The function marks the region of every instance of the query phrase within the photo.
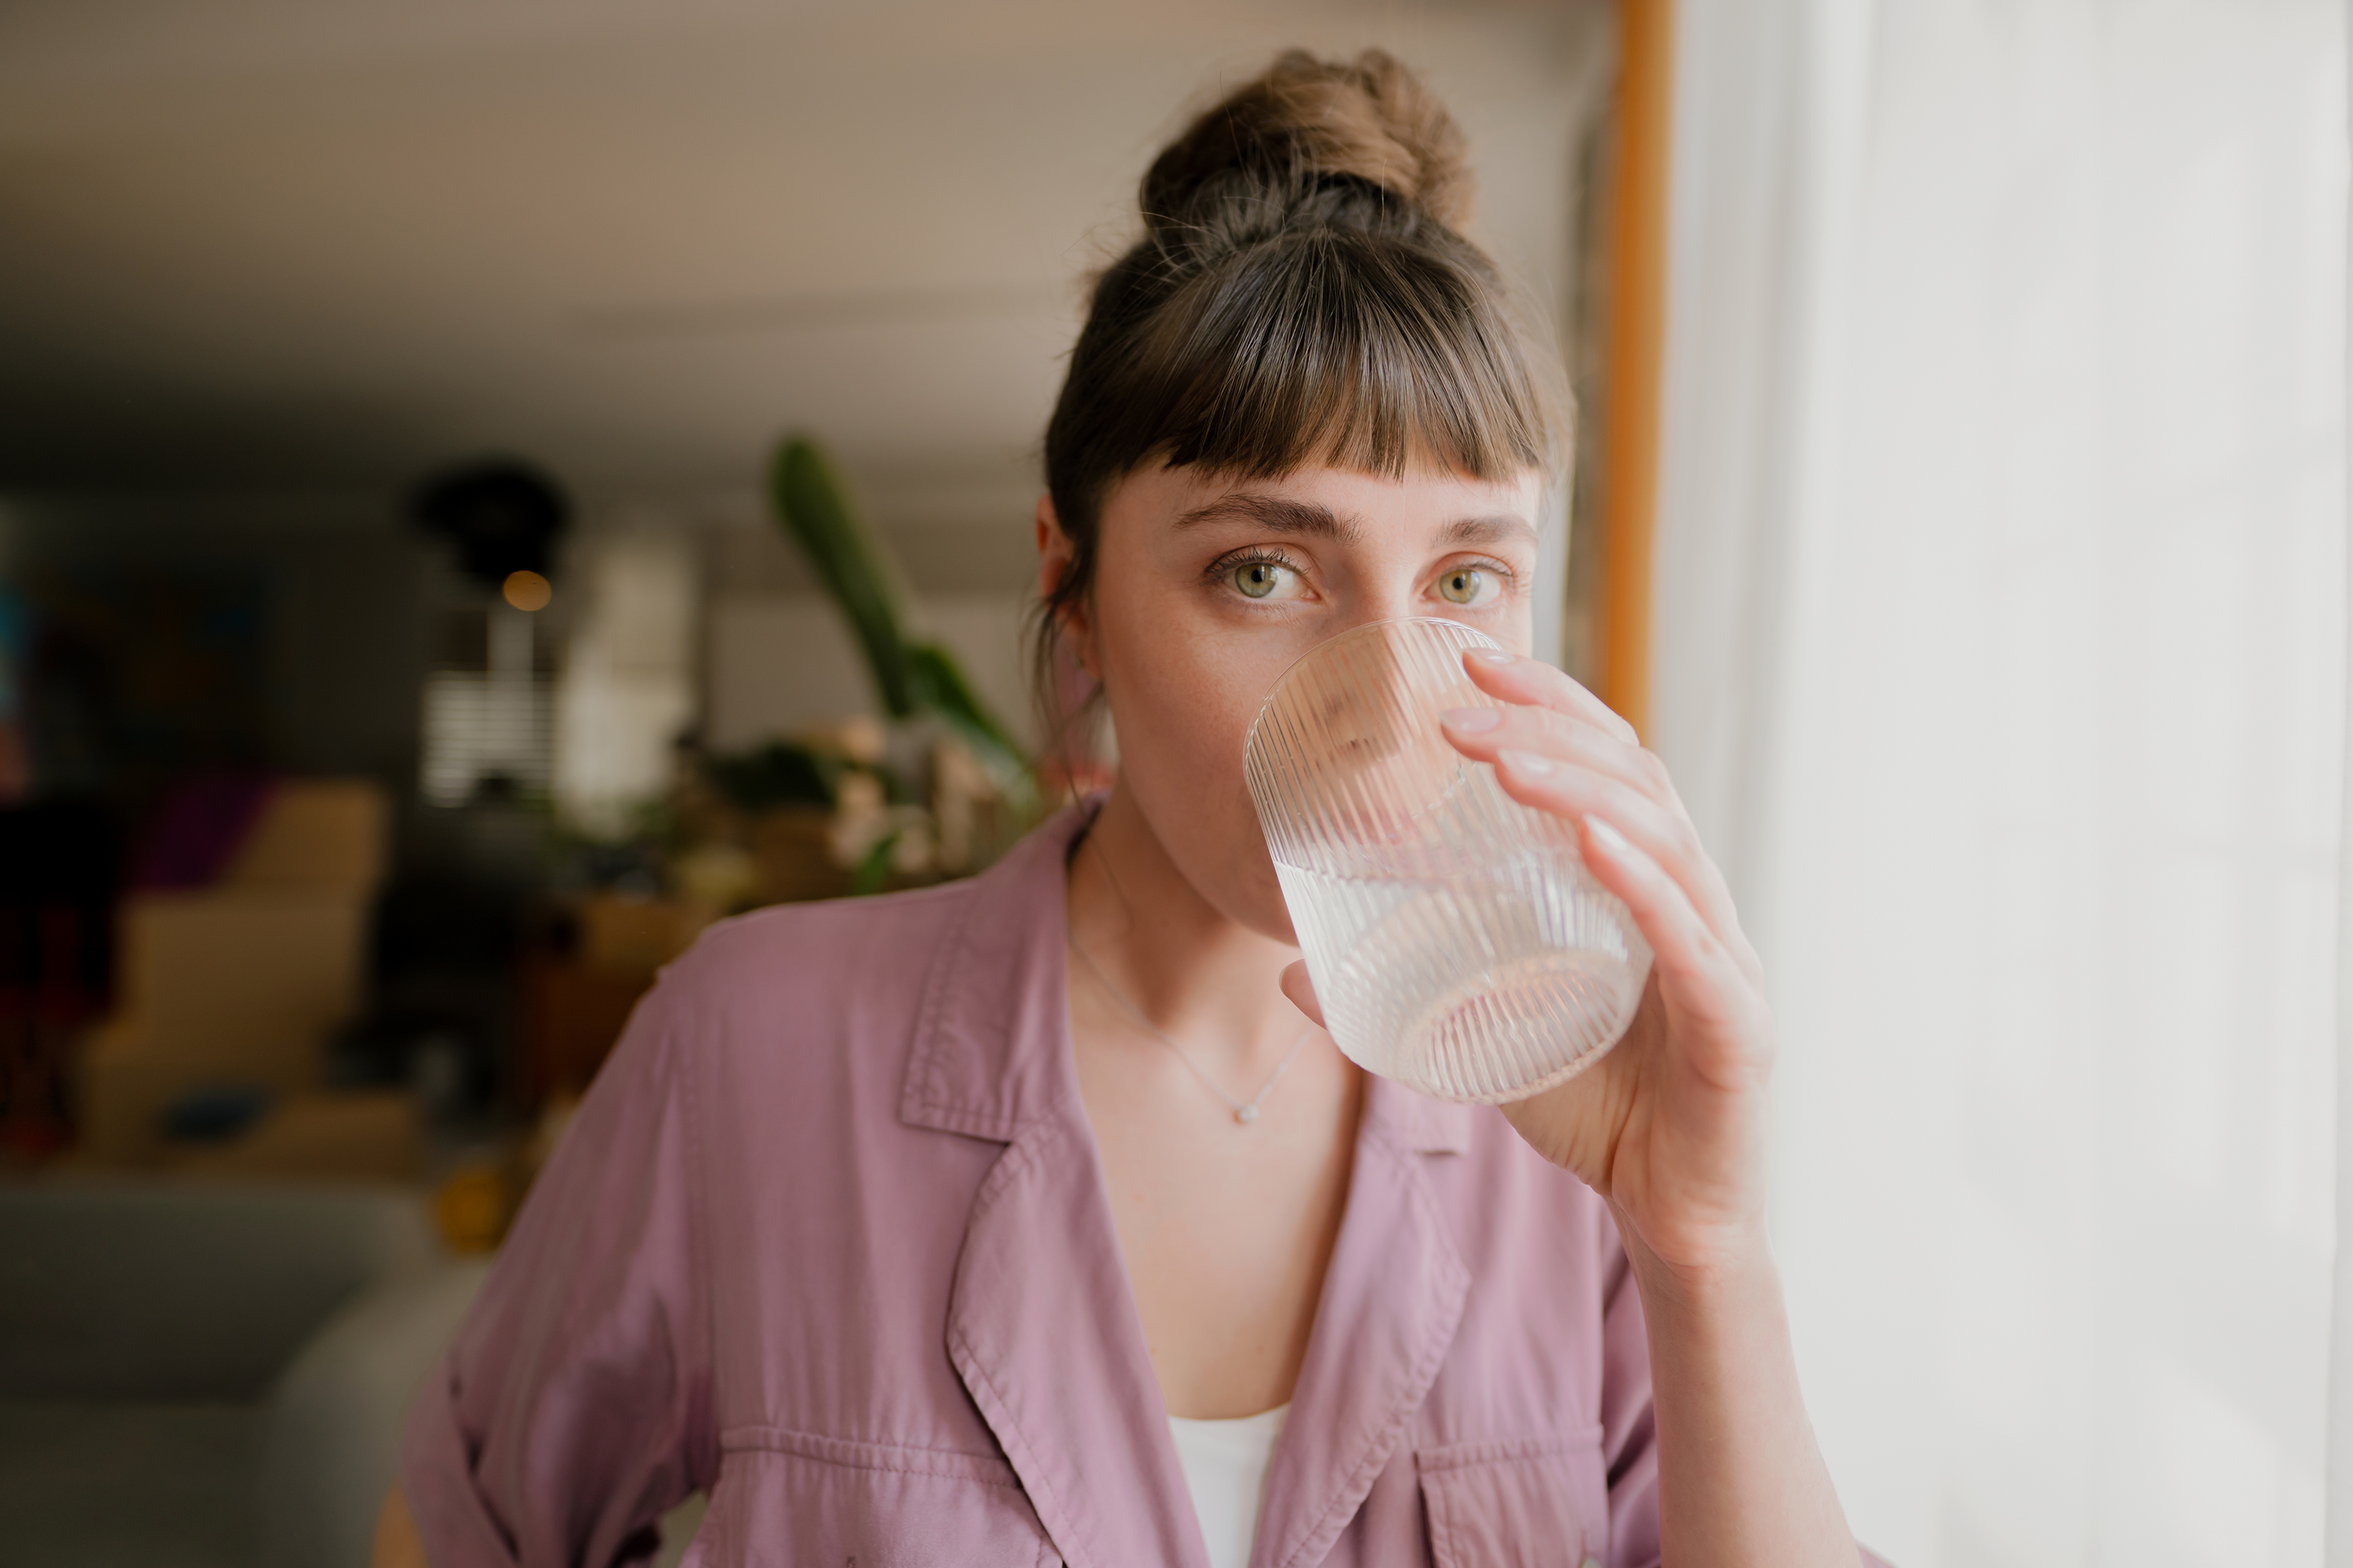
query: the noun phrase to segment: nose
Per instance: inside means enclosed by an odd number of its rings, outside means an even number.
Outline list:
[[[1327,650],[1324,674],[1317,682],[1311,706],[1318,712],[1330,742],[1340,752],[1365,763],[1396,754],[1403,742],[1396,700],[1402,674],[1388,638],[1376,637],[1351,638],[1344,649]],[[1360,581],[1319,631],[1318,643],[1330,643],[1368,626],[1409,618],[1427,611],[1418,604],[1410,582]]]
[[[1336,636],[1363,625],[1401,619],[1429,612],[1418,603],[1412,584],[1407,583],[1369,584],[1347,598],[1344,616],[1329,628],[1328,636]]]
[[[1441,735],[1432,717],[1433,699],[1460,683],[1458,642],[1427,631],[1381,626],[1368,621],[1322,644],[1290,670],[1269,699],[1262,730],[1252,742],[1272,759],[1296,809],[1345,816],[1367,842],[1410,838],[1429,805],[1445,796],[1458,783],[1463,762]]]
[[[1349,636],[1378,622],[1398,619],[1398,616],[1371,616],[1355,619],[1348,627],[1335,634],[1293,674],[1293,713],[1317,735],[1333,766],[1345,774],[1394,758],[1407,744],[1413,723],[1402,702],[1407,676],[1390,639],[1380,633]]]

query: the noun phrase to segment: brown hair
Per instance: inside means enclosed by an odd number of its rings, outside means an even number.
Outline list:
[[[1156,158],[1141,184],[1142,237],[1100,275],[1044,441],[1048,489],[1074,554],[1069,570],[1040,606],[1037,654],[1045,701],[1058,624],[1092,588],[1101,504],[1116,482],[1150,461],[1267,479],[1320,463],[1393,477],[1428,468],[1495,480],[1553,466],[1566,456],[1558,356],[1539,348],[1527,309],[1488,258],[1457,231],[1472,201],[1463,137],[1450,114],[1410,71],[1380,49],[1339,63],[1293,50],[1201,115]]]

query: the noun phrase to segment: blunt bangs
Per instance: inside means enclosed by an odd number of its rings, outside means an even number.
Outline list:
[[[1135,381],[1159,394],[1134,411],[1163,434],[1124,468],[1152,459],[1250,479],[1276,478],[1311,467],[1334,467],[1396,479],[1415,471],[1453,473],[1495,481],[1552,466],[1556,445],[1510,323],[1492,319],[1492,293],[1426,253],[1402,253],[1361,235],[1327,230],[1283,236],[1182,289],[1141,347]]]
[[[1151,463],[1198,468],[1242,479],[1273,478],[1323,465],[1398,479],[1414,471],[1454,473],[1490,482],[1555,467],[1562,449],[1553,398],[1530,377],[1525,329],[1508,317],[1498,283],[1475,257],[1448,255],[1427,240],[1410,248],[1348,229],[1328,228],[1279,234],[1187,280],[1119,342],[1089,358],[1108,373],[1085,405],[1066,397],[1057,426],[1063,455],[1078,459],[1050,477],[1096,481],[1056,488],[1059,506],[1075,500],[1092,519],[1111,482]],[[1116,294],[1118,279],[1106,276],[1103,294]]]

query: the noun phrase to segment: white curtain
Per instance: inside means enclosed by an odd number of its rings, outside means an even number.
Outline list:
[[[1651,731],[1730,874],[1769,966],[1783,1037],[1775,1221],[1815,1422],[1860,1534],[1907,1568],[2321,1563],[2334,1198],[2339,786],[2345,706],[2346,58],[2341,0],[1683,0],[1680,23],[1668,377]]]

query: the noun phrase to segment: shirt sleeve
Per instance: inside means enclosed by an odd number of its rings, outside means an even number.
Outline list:
[[[403,1443],[403,1487],[433,1568],[598,1567],[648,1559],[658,1546],[658,1516],[715,1477],[718,1458],[711,1391],[711,1329],[697,1186],[695,1113],[676,1034],[675,982],[643,1001],[520,1213],[479,1300],[412,1406]]]

